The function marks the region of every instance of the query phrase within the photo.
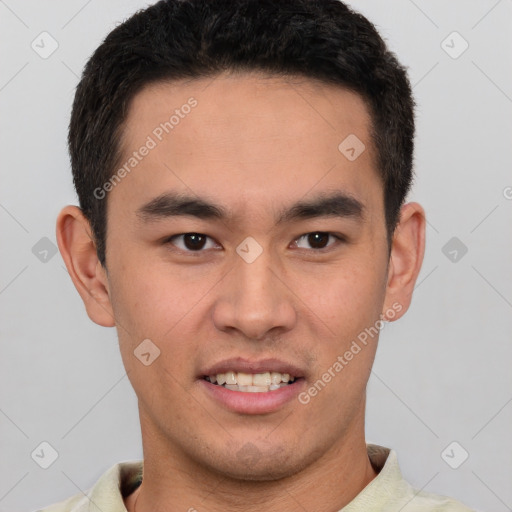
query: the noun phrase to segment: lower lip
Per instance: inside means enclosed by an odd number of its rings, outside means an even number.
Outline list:
[[[291,383],[276,390],[265,392],[248,392],[234,391],[227,389],[222,386],[213,384],[203,379],[199,380],[206,392],[216,401],[228,409],[235,412],[246,414],[265,414],[275,412],[294,399],[304,387],[304,379],[300,378]]]

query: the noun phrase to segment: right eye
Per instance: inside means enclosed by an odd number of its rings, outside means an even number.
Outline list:
[[[208,243],[208,240],[213,241],[209,236],[199,233],[185,233],[174,235],[168,238],[164,241],[164,245],[170,244],[175,246],[179,249],[184,252],[204,252],[203,250]],[[207,249],[213,247],[206,247]]]

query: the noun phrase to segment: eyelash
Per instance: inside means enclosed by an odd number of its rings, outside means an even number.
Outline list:
[[[333,246],[337,246],[341,243],[346,243],[347,239],[343,236],[331,232],[317,231],[313,231],[304,234],[295,239],[294,242],[307,237],[312,234],[319,234],[332,236],[337,242],[320,249],[304,249],[315,253],[326,253],[332,250]],[[196,232],[189,232],[175,235],[166,238],[163,242],[164,245],[174,245],[173,242],[174,239],[188,235],[198,235],[202,237],[205,237],[210,240],[214,240],[212,238],[204,234]],[[185,253],[189,255],[198,256],[206,251],[205,249],[200,249],[196,251],[185,249],[177,248],[178,251]]]

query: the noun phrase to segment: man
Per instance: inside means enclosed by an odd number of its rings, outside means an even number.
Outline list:
[[[466,507],[452,499],[414,490],[401,476],[394,450],[364,443],[365,392],[383,322],[397,320],[407,311],[424,254],[425,214],[419,203],[403,203],[411,185],[414,125],[412,92],[404,70],[389,51],[371,23],[336,0],[239,1],[203,0],[168,0],[141,11],[112,31],[88,62],[76,93],[69,134],[73,176],[81,207],[65,206],[57,219],[57,240],[66,266],[92,320],[101,326],[116,326],[124,365],[138,398],[145,461],[115,464],[89,492],[50,507],[46,511],[283,511],[468,511]]]

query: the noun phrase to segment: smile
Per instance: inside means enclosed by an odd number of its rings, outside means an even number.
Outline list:
[[[287,373],[271,372],[266,372],[253,374],[241,372],[229,371],[224,373],[220,373],[204,377],[208,382],[232,391],[246,392],[251,393],[258,393],[274,391],[292,384],[296,378]]]
[[[238,414],[267,414],[279,411],[285,407],[291,407],[296,401],[298,394],[306,388],[306,371],[300,365],[274,358],[266,358],[258,360],[251,360],[239,356],[218,361],[200,369],[197,375],[197,383],[204,394],[216,404],[229,411]]]

